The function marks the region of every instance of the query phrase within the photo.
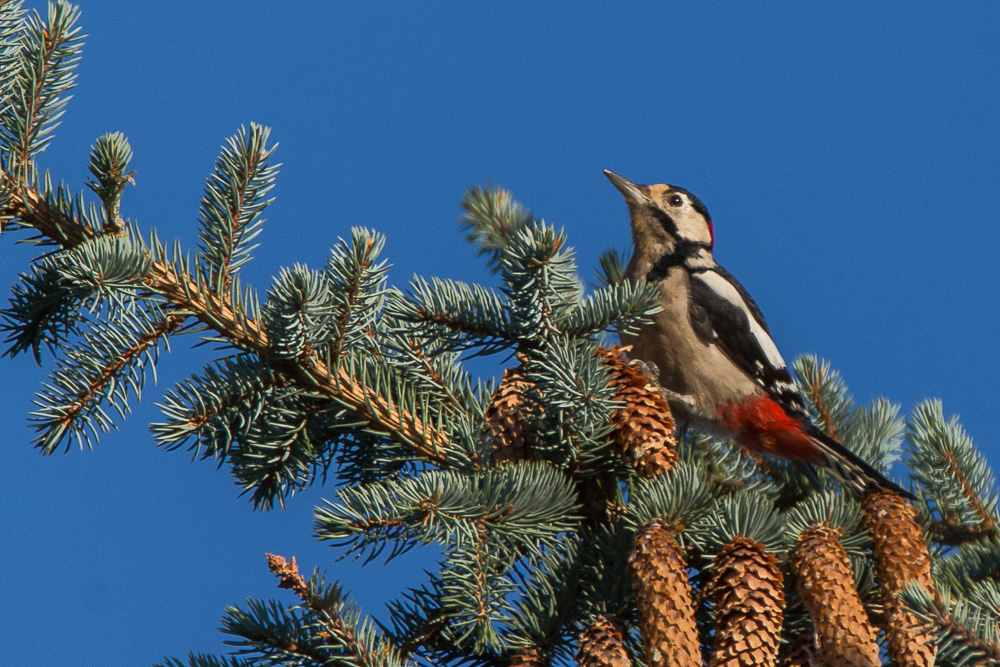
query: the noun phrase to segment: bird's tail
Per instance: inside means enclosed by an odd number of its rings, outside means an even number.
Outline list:
[[[821,464],[843,483],[861,495],[873,488],[891,491],[911,500],[915,500],[914,495],[886,477],[834,438],[816,429],[810,429],[810,435],[825,459]]]

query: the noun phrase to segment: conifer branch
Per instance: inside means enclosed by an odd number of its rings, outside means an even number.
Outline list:
[[[102,231],[109,234],[120,234],[125,232],[120,212],[121,197],[125,186],[130,183],[134,184],[134,171],[126,171],[132,158],[132,149],[126,137],[120,132],[104,134],[97,139],[91,153],[90,170],[92,177],[87,184],[99,197],[104,207],[105,222]]]
[[[0,4],[0,96],[6,97],[17,71],[13,65],[17,62],[18,48],[23,25],[23,19],[24,11],[21,0],[3,0]]]
[[[446,543],[457,537],[464,542],[477,543],[485,530],[510,549],[558,547],[559,534],[576,527],[577,519],[574,490],[566,475],[552,466],[541,462],[523,462],[500,469],[483,471],[473,475],[450,471],[431,470],[408,479],[377,482],[339,490],[337,503],[328,502],[316,511],[317,536],[323,540],[332,540],[355,551],[371,547],[377,552],[388,537],[394,539],[393,555],[406,550],[415,541]]]
[[[0,199],[4,207],[0,209],[0,220],[17,220],[25,226],[33,228],[46,239],[59,245],[64,249],[72,249],[85,241],[97,237],[97,232],[90,227],[65,215],[50,199],[26,184],[5,166],[0,166]]]
[[[932,595],[918,583],[913,582],[900,594],[906,605],[923,623],[923,630],[933,634],[939,663],[958,665],[965,667],[995,667],[1000,664],[1000,632],[995,608],[985,609],[961,599],[952,599],[945,590],[938,595]]]
[[[406,641],[400,645],[400,654],[403,659],[409,658],[412,654],[420,649],[432,644],[441,634],[448,622],[447,614],[441,608],[437,608],[428,615],[426,620],[416,632],[411,633]]]
[[[475,657],[470,660],[467,646],[458,646],[455,620],[456,610],[448,607],[444,603],[448,587],[442,578],[431,574],[429,585],[402,593],[402,600],[398,599],[389,604],[393,626],[392,639],[400,648],[400,656],[405,659],[417,659],[420,664],[435,665],[465,665],[474,664],[483,667],[507,667],[510,663],[510,656],[501,651],[487,649],[476,652]]]
[[[386,395],[373,395],[370,388],[350,375],[343,367],[331,369],[315,354],[299,363],[292,363],[274,356],[267,335],[259,322],[235,312],[230,295],[210,292],[192,275],[180,273],[166,261],[153,260],[143,283],[146,288],[166,299],[178,315],[189,314],[222,336],[236,348],[251,352],[271,361],[280,372],[352,409],[378,429],[383,429],[412,447],[427,460],[443,464],[447,460],[448,438],[446,434],[424,422],[416,414],[400,408]],[[33,190],[25,187],[14,193],[8,201],[9,213],[66,248],[73,248],[95,236],[95,232],[51,206]],[[10,176],[4,172],[5,180],[9,183]]]
[[[620,565],[611,570],[615,576],[607,576],[610,572],[586,567],[581,559],[582,551],[590,546],[589,531],[584,536],[567,534],[557,549],[547,549],[537,554],[529,550],[523,553],[521,565],[512,572],[518,588],[515,599],[509,601],[509,619],[506,624],[505,642],[515,653],[537,648],[549,664],[560,664],[570,658],[575,648],[570,644],[578,618],[585,613],[579,604],[581,591],[589,586],[585,582],[598,582],[611,585],[595,593],[592,600],[615,600],[607,606],[617,606],[617,602],[626,598],[631,589],[625,566],[628,541],[619,541],[616,562]],[[598,603],[593,609],[600,615],[608,609]],[[614,583],[621,584],[613,591],[607,590],[614,587]]]
[[[628,254],[615,248],[611,248],[602,252],[598,259],[598,268],[596,272],[596,277],[598,284],[602,287],[612,287],[620,285],[625,282],[625,268],[628,261]]]
[[[982,544],[975,544],[965,545],[949,558],[937,559],[934,565],[934,574],[935,580],[949,586],[954,590],[968,593],[973,584],[989,580],[1000,581],[1000,551],[988,543]]]
[[[33,352],[37,363],[41,364],[40,348],[44,342],[55,355],[69,341],[80,334],[82,325],[88,323],[105,337],[117,338],[113,345],[120,347],[132,345],[121,341],[122,335],[142,335],[137,332],[125,333],[132,326],[126,323],[121,327],[100,321],[96,313],[115,319],[130,320],[135,313],[150,309],[148,304],[139,304],[137,294],[141,279],[148,271],[148,259],[140,248],[124,237],[105,236],[63,252],[43,256],[32,265],[31,274],[22,274],[20,284],[15,285],[9,307],[0,312],[3,321],[0,330],[10,332],[5,342],[11,343],[5,354],[12,357],[29,349]],[[73,346],[64,350],[67,355],[74,352]]]
[[[846,426],[841,431],[842,440],[847,447],[879,470],[884,472],[899,459],[905,431],[905,423],[899,416],[900,406],[881,397],[871,401],[868,406],[858,406],[854,408],[846,422]]]
[[[579,302],[574,309],[569,312],[563,325],[563,334],[578,336],[598,333],[609,329],[619,334],[636,334],[641,326],[651,322],[651,316],[661,311],[659,290],[651,284],[644,282],[636,284],[629,282],[625,282],[618,285],[603,287],[596,290]]]
[[[161,341],[181,328],[186,320],[183,316],[169,314],[158,321],[138,324],[136,331],[126,330],[123,335],[116,330],[105,329],[87,337],[82,349],[69,352],[62,363],[52,383],[44,387],[36,403],[41,406],[32,416],[36,429],[40,431],[34,442],[46,454],[52,454],[66,436],[75,434],[82,447],[88,439],[81,418],[94,419],[99,427],[106,431],[110,425],[108,418],[101,412],[94,414],[102,401],[110,401],[122,416],[128,409],[127,400],[129,389],[136,395],[141,391],[143,372],[143,357],[148,357],[151,364],[155,359],[150,355]],[[137,377],[127,378],[121,377],[134,367]]]
[[[510,330],[509,304],[492,290],[458,281],[433,278],[429,281],[416,276],[411,283],[408,297],[397,291],[390,302],[393,315],[407,325],[398,329],[406,335],[439,340],[449,349],[458,351],[474,349],[481,354],[494,353],[514,346],[518,340]]]
[[[563,326],[582,294],[582,287],[576,274],[576,267],[573,250],[569,248],[565,234],[544,223],[525,226],[512,237],[505,248],[500,260],[500,273],[505,283],[502,288],[510,303],[512,334],[529,347],[537,347],[543,340],[561,335]]]
[[[614,409],[614,389],[610,386],[608,368],[596,354],[596,346],[588,340],[566,339],[559,336],[526,356],[525,377],[534,387],[531,397],[534,419],[533,427],[540,433],[548,435],[537,439],[533,450],[536,455],[578,471],[582,476],[592,476],[604,471],[609,462],[621,462],[620,457],[612,456],[614,447],[607,437],[615,429],[611,419]]]
[[[321,593],[317,593],[317,580],[307,582],[300,574],[294,557],[289,561],[280,556],[268,553],[267,557],[269,569],[279,578],[278,587],[291,590],[300,598],[303,607],[309,610],[318,621],[322,629],[312,630],[312,634],[324,640],[324,644],[314,648],[306,645],[285,643],[276,646],[283,652],[323,664],[350,665],[360,667],[384,667],[401,664],[402,659],[397,649],[381,638],[375,639],[364,623],[359,628],[357,615],[343,598],[339,588],[335,586]]]
[[[806,387],[807,393],[810,398],[816,412],[819,421],[822,425],[827,434],[835,438],[839,437],[837,427],[821,389],[821,383],[825,376],[825,369],[821,369],[816,382],[810,382]]]
[[[312,352],[324,348],[335,335],[333,316],[335,309],[334,298],[322,274],[296,263],[291,269],[283,268],[268,293],[267,301],[262,310],[264,328],[274,355],[292,361],[302,361]]]
[[[270,129],[252,122],[249,129],[242,126],[235,135],[227,139],[201,201],[200,219],[201,254],[205,259],[213,288],[220,293],[228,290],[234,273],[250,260],[250,254],[255,247],[249,245],[260,232],[264,222],[261,214],[274,199],[264,199],[274,186],[279,165],[270,165],[269,160],[277,148],[276,144],[267,146]]]
[[[203,458],[214,457],[221,460],[227,456],[234,441],[241,440],[250,429],[249,419],[244,416],[243,405],[253,405],[255,409],[263,403],[265,394],[288,381],[268,366],[250,357],[243,356],[223,360],[208,367],[202,376],[194,376],[179,384],[167,394],[161,407],[168,421],[151,424],[150,429],[159,443],[169,449],[176,449],[193,437],[197,439],[191,449],[204,448]]]
[[[442,600],[446,609],[450,609],[453,623],[460,629],[464,628],[458,639],[463,644],[465,638],[472,637],[475,641],[475,650],[482,650],[488,646],[499,644],[499,638],[495,637],[493,624],[503,612],[503,602],[506,586],[497,581],[500,570],[496,545],[490,543],[490,531],[486,521],[480,519],[473,522],[472,528],[473,540],[468,547],[452,554],[448,564],[451,572],[445,571],[444,578],[447,583],[446,594]]]
[[[340,364],[344,352],[353,346],[367,343],[375,326],[375,319],[382,311],[388,292],[385,287],[388,263],[377,260],[385,244],[385,236],[372,230],[355,227],[352,231],[351,242],[339,238],[326,264],[325,274],[336,302],[334,306],[334,335],[326,362],[330,367]]]
[[[280,272],[261,305],[256,291],[239,283],[238,269],[249,260],[277,173],[267,129],[254,123],[227,140],[200,203],[200,251],[186,255],[178,241],[170,248],[120,216],[121,196],[131,179],[131,147],[120,132],[99,137],[91,154],[89,186],[101,202],[89,202],[35,165],[67,103],[81,46],[75,7],[53,1],[46,20],[0,0],[0,231],[31,228],[30,241],[53,251],[33,261],[2,314],[12,355],[47,344],[58,360],[53,380],[39,394],[37,445],[47,452],[73,435],[82,443],[113,426],[111,408],[123,417],[155,362],[159,343],[186,329],[232,353],[168,392],[154,436],[171,449],[194,439],[194,453],[229,461],[233,475],[257,507],[269,507],[335,470],[339,497],[316,511],[316,536],[357,556],[395,555],[428,543],[443,553],[440,570],[390,604],[392,629],[380,630],[319,573],[304,579],[295,561],[268,554],[269,568],[297,599],[294,606],[256,601],[228,610],[222,624],[241,659],[190,655],[190,667],[258,667],[277,664],[386,667],[414,664],[540,667],[577,660],[585,667],[702,666],[704,649],[711,667],[776,664],[781,638],[793,640],[784,665],[877,665],[880,653],[871,619],[885,627],[888,654],[899,665],[987,664],[1000,661],[1000,550],[1000,520],[991,471],[954,419],[946,423],[938,403],[919,407],[909,425],[910,466],[933,533],[954,547],[947,556],[928,550],[914,509],[892,493],[871,493],[860,509],[845,489],[816,493],[790,465],[740,452],[724,440],[703,433],[676,440],[670,407],[682,398],[657,385],[658,369],[625,359],[623,347],[597,348],[603,332],[633,330],[656,312],[662,296],[651,286],[626,281],[623,258],[612,252],[601,258],[601,288],[585,293],[567,237],[496,188],[472,188],[465,197],[462,224],[503,284],[497,289],[452,280],[415,278],[406,291],[388,287],[383,234],[359,228],[337,243],[321,271],[298,265]],[[830,364],[805,356],[794,367],[816,423],[878,469],[892,463],[904,428],[897,407],[883,400],[858,408]],[[517,357],[492,394],[466,370],[467,357],[501,352]],[[782,585],[790,569],[799,593]]]
[[[847,392],[847,387],[839,373],[832,370],[829,362],[810,355],[805,355],[795,360],[793,366],[796,378],[807,402],[811,408],[818,426],[833,437],[840,438],[853,407],[853,400]]]
[[[507,190],[487,184],[486,188],[473,187],[469,189],[462,203],[465,212],[460,221],[467,234],[467,239],[479,248],[479,255],[488,255],[488,264],[492,270],[497,271],[504,251],[515,235],[534,221],[531,212],[513,198]]]
[[[176,658],[168,658],[164,663],[157,663],[152,667],[258,667],[258,663],[252,660],[242,660],[235,657],[223,657],[206,654],[198,654],[190,653],[186,662]]]
[[[966,475],[954,451],[948,450],[944,454],[947,465],[947,470],[960,486],[964,497],[979,519],[979,526],[974,529],[967,527],[958,527],[950,517],[945,520],[943,525],[937,525],[938,534],[965,537],[973,539],[981,539],[986,536],[996,537],[998,529],[997,521],[993,513],[988,510]]]
[[[52,138],[52,134],[70,98],[65,94],[74,87],[76,78],[75,67],[79,61],[83,43],[77,23],[80,13],[78,8],[65,1],[51,2],[45,20],[36,12],[32,12],[23,23],[18,52],[11,63],[13,67],[8,89],[4,91],[3,108],[0,112],[0,131],[6,151],[4,169],[16,171],[22,179],[33,171],[32,158],[45,149]]]
[[[915,408],[907,428],[907,437],[912,446],[907,450],[907,460],[913,476],[923,489],[922,498],[930,525],[937,539],[946,544],[960,544],[993,540],[1000,536],[1000,524],[997,517],[997,495],[994,475],[988,463],[959,423],[956,416],[946,421],[941,401],[926,401]]]
[[[314,608],[319,606],[318,601],[304,579],[299,572],[296,560],[294,555],[289,563],[284,557],[267,552],[266,556],[269,568],[279,579],[278,587],[292,590],[307,605]]]
[[[420,375],[432,389],[435,395],[441,399],[442,404],[448,407],[453,413],[459,413],[468,409],[468,404],[456,391],[456,387],[444,377],[441,369],[435,364],[435,360],[440,359],[440,355],[427,351],[422,343],[417,338],[404,338],[397,343],[405,355],[414,362]]]

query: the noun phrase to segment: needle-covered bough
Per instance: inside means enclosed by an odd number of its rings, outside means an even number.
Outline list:
[[[267,559],[288,598],[229,608],[222,619],[234,656],[191,655],[168,665],[551,665],[733,665],[878,664],[884,655],[898,665],[991,664],[998,660],[999,538],[993,475],[960,425],[932,401],[919,405],[905,421],[885,399],[855,406],[838,374],[813,357],[802,358],[780,377],[754,364],[772,360],[762,319],[734,339],[712,312],[685,311],[697,333],[725,353],[755,340],[759,349],[740,368],[781,394],[801,396],[794,415],[802,431],[821,443],[840,442],[870,485],[802,470],[741,441],[740,429],[701,432],[697,412],[676,404],[690,426],[679,439],[670,403],[684,393],[671,374],[686,362],[683,351],[645,356],[640,330],[665,317],[663,286],[681,266],[704,256],[704,243],[646,268],[665,280],[637,280],[616,252],[604,255],[596,287],[583,285],[566,233],[536,218],[501,188],[473,188],[464,196],[462,225],[496,276],[486,287],[448,278],[415,278],[405,289],[390,286],[381,233],[346,229],[323,266],[281,269],[263,296],[239,277],[261,235],[278,167],[268,129],[252,123],[227,139],[201,197],[197,248],[187,249],[123,217],[133,173],[129,142],[117,132],[99,137],[90,155],[89,194],[56,181],[38,165],[72,89],[82,47],[76,7],[56,1],[44,17],[5,1],[0,9],[0,239],[34,243],[39,255],[21,273],[0,316],[8,356],[30,353],[49,370],[30,420],[42,453],[91,445],[125,419],[171,342],[212,343],[220,356],[161,397],[162,419],[151,427],[154,442],[169,449],[185,448],[228,469],[258,509],[283,505],[299,490],[318,486],[331,498],[316,509],[315,535],[337,551],[377,560],[429,545],[438,563],[390,602],[379,623],[356,608],[340,587],[300,573],[295,559]],[[467,360],[491,355],[504,370],[500,382],[472,377]],[[902,453],[907,490],[888,482],[888,468]],[[722,300],[740,305],[718,278],[697,277]],[[695,199],[664,190],[666,208],[674,194],[697,213]],[[633,349],[613,345],[616,333]]]

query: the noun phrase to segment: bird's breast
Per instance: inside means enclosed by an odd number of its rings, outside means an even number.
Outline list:
[[[690,315],[690,279],[683,267],[672,267],[658,285],[662,310],[655,315],[652,322],[642,327],[634,336],[622,336],[622,343],[633,346],[629,356],[654,363],[660,371],[660,383],[671,391],[694,398],[701,405],[715,405],[737,400],[760,391],[752,379],[735,365],[715,343],[705,340],[694,330]],[[630,265],[630,269],[642,269]]]

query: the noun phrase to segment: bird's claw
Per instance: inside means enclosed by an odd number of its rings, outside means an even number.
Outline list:
[[[666,400],[672,411],[687,416],[699,417],[698,403],[695,397],[678,393],[664,387],[658,380],[660,374],[656,365],[649,361],[634,359],[628,363],[635,365],[646,375],[650,382]]]

